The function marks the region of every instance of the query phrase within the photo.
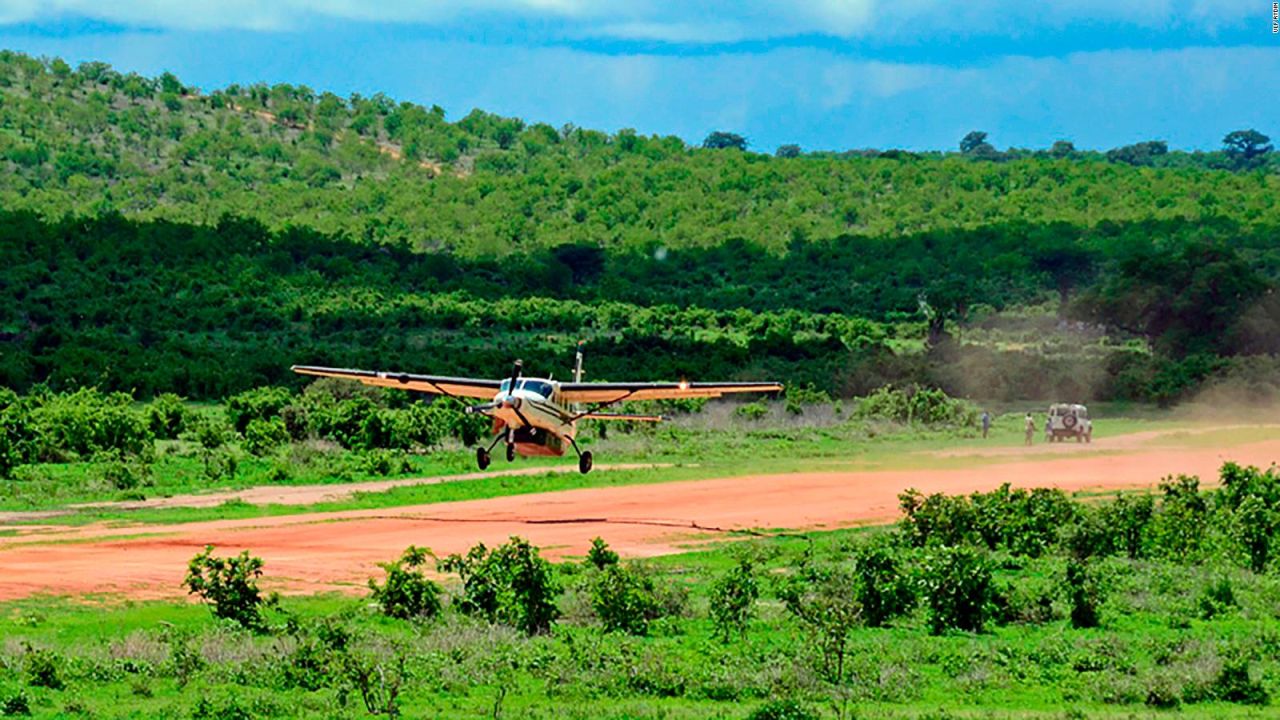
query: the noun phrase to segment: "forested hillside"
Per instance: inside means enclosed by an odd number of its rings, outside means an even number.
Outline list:
[[[588,337],[594,377],[766,376],[843,393],[865,392],[884,382],[923,382],[975,397],[1122,397],[1175,400],[1204,378],[1267,365],[1276,347],[1272,289],[1280,270],[1280,181],[1263,140],[1198,155],[1137,146],[1104,154],[1057,145],[1048,151],[996,151],[980,138],[958,153],[751,154],[723,141],[692,149],[679,139],[534,125],[477,111],[451,123],[442,111],[375,96],[345,98],[287,85],[195,90],[170,74],[154,79],[4,52],[0,64],[0,382],[21,389],[37,382],[216,398],[257,384],[290,382],[288,364],[306,362],[492,374],[518,355],[540,370],[563,370],[575,339]]]

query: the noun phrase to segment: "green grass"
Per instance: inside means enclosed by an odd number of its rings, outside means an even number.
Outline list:
[[[761,423],[759,428],[745,422],[740,430],[706,430],[672,426],[628,434],[614,431],[607,440],[584,436],[582,444],[596,451],[598,464],[650,463],[672,467],[598,471],[585,476],[573,471],[573,458],[521,458],[512,467],[569,468],[568,472],[492,477],[455,482],[400,486],[383,492],[361,492],[344,499],[306,505],[257,505],[234,501],[203,508],[69,508],[72,504],[121,498],[122,493],[104,490],[92,463],[39,466],[49,476],[37,481],[16,481],[0,484],[6,491],[0,510],[68,510],[55,521],[62,525],[100,522],[173,523],[406,506],[585,488],[622,486],[748,475],[814,471],[941,470],[1038,459],[1068,460],[1072,453],[1049,452],[1039,432],[1031,451],[1000,454],[1002,448],[1021,448],[1023,438],[1018,414],[998,417],[989,438],[983,442],[973,430],[925,430],[884,423],[853,421],[821,427]],[[474,473],[470,451],[457,450],[408,457],[414,471],[387,477],[344,470],[337,475],[312,466],[303,466],[280,479],[271,470],[288,463],[287,454],[269,460],[244,456],[237,477],[213,484],[204,479],[200,459],[189,455],[163,455],[152,471],[153,484],[125,497],[159,497],[270,485],[320,485],[356,481]],[[1144,431],[1192,428],[1186,421],[1115,418],[1095,421],[1095,435],[1100,438]],[[1210,433],[1216,446],[1236,437]],[[1248,439],[1265,436],[1265,430],[1246,433]],[[974,450],[971,454],[947,455],[950,450]],[[48,521],[16,519],[13,524]],[[509,467],[499,459],[493,469]]]
[[[297,643],[282,630],[287,615],[304,621],[341,615],[360,648],[386,663],[399,646],[407,659],[402,708],[406,717],[492,717],[500,689],[506,687],[499,717],[568,718],[741,718],[770,697],[795,697],[826,718],[834,718],[843,694],[858,718],[987,717],[1027,718],[1168,716],[1144,704],[1151,688],[1168,679],[1193,684],[1210,680],[1224,655],[1243,648],[1262,654],[1250,667],[1274,698],[1280,691],[1280,581],[1234,569],[1191,567],[1156,561],[1105,560],[1111,586],[1100,629],[1074,630],[1062,617],[1039,624],[1009,624],[981,633],[927,634],[919,611],[883,629],[858,629],[850,639],[852,672],[839,687],[816,681],[810,669],[809,642],[772,593],[773,581],[794,566],[804,552],[838,562],[868,530],[853,530],[723,544],[650,562],[664,581],[684,586],[690,597],[685,617],[658,621],[648,638],[602,633],[573,587],[586,573],[575,561],[560,564],[563,619],[552,637],[529,638],[454,615],[423,624],[382,618],[362,597],[331,594],[285,598],[270,618],[280,636],[255,636],[217,622],[199,605],[182,602],[134,602],[111,597],[30,599],[0,604],[0,703],[21,689],[37,716],[188,717],[203,699],[232,716],[238,707],[255,717],[365,717],[358,697],[333,686],[312,691],[290,686],[281,677]],[[725,645],[715,638],[706,614],[709,583],[732,565],[743,550],[760,558],[764,592],[746,636]],[[1018,587],[1053,584],[1062,574],[1062,560],[1001,558],[1000,581]],[[1224,574],[1232,580],[1240,607],[1208,621],[1196,615],[1195,601],[1207,582]],[[25,645],[54,651],[65,689],[31,688],[22,660]],[[1276,707],[1198,701],[1175,711],[1178,717],[1267,717]],[[204,661],[181,686],[173,653],[184,645]]]

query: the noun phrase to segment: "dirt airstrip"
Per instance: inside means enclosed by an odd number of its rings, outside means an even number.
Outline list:
[[[1280,459],[1280,430],[1275,437],[1226,446],[1161,443],[1159,438],[1119,438],[1082,447],[990,448],[989,462],[979,457],[986,449],[972,449],[967,456],[931,454],[927,470],[805,472],[573,490],[428,505],[170,525],[65,527],[54,524],[26,526],[16,535],[0,536],[0,601],[40,594],[104,593],[146,598],[179,596],[187,559],[208,543],[227,553],[247,549],[264,558],[271,588],[298,593],[362,588],[369,577],[381,574],[375,563],[394,558],[409,544],[431,547],[438,555],[464,551],[478,540],[493,545],[516,533],[529,539],[552,557],[584,554],[592,537],[601,536],[626,556],[642,557],[674,552],[724,537],[731,530],[828,529],[893,520],[898,515],[897,494],[905,489],[957,493],[991,489],[1007,481],[1015,486],[1055,486],[1068,491],[1152,487],[1167,474],[1195,474],[1210,483],[1225,460],[1265,467]]]

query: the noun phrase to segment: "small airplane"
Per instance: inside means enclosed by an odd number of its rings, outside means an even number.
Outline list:
[[[567,442],[578,455],[580,473],[588,473],[593,465],[592,452],[580,450],[575,440],[578,421],[587,419],[659,422],[668,418],[664,416],[600,412],[606,408],[624,401],[719,397],[725,394],[780,392],[784,386],[770,382],[587,383],[582,381],[583,350],[580,343],[576,355],[573,382],[560,383],[550,378],[522,378],[522,360],[516,360],[510,378],[501,380],[452,377],[294,365],[292,371],[304,375],[350,379],[367,385],[416,391],[456,398],[489,398],[489,402],[467,406],[464,412],[480,414],[493,418],[493,439],[487,447],[476,447],[476,463],[482,471],[491,464],[490,452],[500,442],[506,442],[506,459],[512,462],[517,454],[528,456],[562,456]]]

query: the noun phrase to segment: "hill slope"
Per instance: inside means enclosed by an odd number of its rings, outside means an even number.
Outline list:
[[[679,139],[533,125],[476,111],[452,124],[439,111],[381,97],[344,99],[282,84],[196,93],[170,74],[154,79],[0,52],[0,250],[17,261],[0,270],[0,383],[96,384],[147,394],[172,389],[197,397],[217,396],[263,382],[286,382],[291,361],[491,373],[518,354],[554,370],[577,337],[592,337],[596,377],[770,376],[840,392],[860,392],[882,381],[922,381],[977,396],[1172,397],[1222,366],[1222,356],[1270,353],[1274,315],[1264,301],[1279,270],[1277,176],[1206,169],[1182,155],[1153,168],[1108,163],[1095,153],[1054,160],[1045,153],[1014,153],[1003,163],[950,155],[772,157],[733,150],[690,149]],[[1091,324],[1065,331],[1047,314],[1012,330],[994,312],[1027,305],[1053,307]],[[949,329],[985,317],[984,328],[952,341]],[[1097,323],[1112,327],[1112,337],[1098,337]],[[990,370],[975,384],[974,365]]]

